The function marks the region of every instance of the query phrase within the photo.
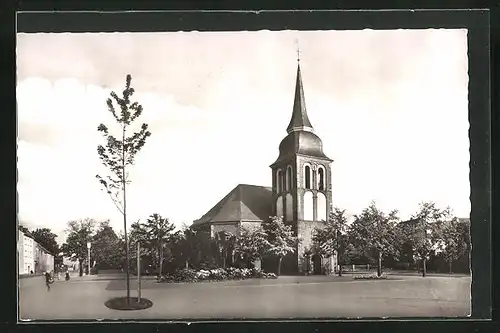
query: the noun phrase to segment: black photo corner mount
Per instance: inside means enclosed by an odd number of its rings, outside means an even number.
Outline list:
[[[451,10],[343,11],[247,11],[227,12],[223,11],[183,12],[87,12],[61,13],[47,12],[41,13],[31,12],[21,13],[2,21],[12,29],[13,36],[2,35],[2,43],[9,43],[8,61],[1,77],[11,89],[4,91],[7,104],[3,111],[2,147],[13,163],[4,163],[4,180],[2,204],[6,207],[4,216],[3,248],[4,278],[3,294],[9,306],[4,307],[2,323],[6,328],[3,332],[46,330],[50,332],[85,331],[173,331],[240,330],[299,331],[369,332],[376,331],[405,331],[410,332],[435,331],[494,332],[493,323],[486,320],[492,316],[493,299],[492,288],[493,258],[497,261],[498,256],[493,256],[492,237],[498,234],[498,227],[492,228],[492,212],[497,218],[500,205],[496,196],[492,199],[493,187],[498,188],[492,162],[498,162],[497,129],[499,125],[497,96],[491,96],[490,81],[495,84],[498,77],[498,65],[492,73],[490,67],[491,51],[490,40],[498,44],[498,32],[490,36],[491,11],[486,9],[468,10]],[[203,31],[260,30],[330,30],[462,28],[468,29],[470,153],[472,263],[472,315],[470,319],[444,319],[405,318],[400,320],[372,318],[360,321],[331,321],[326,318],[295,321],[285,321],[198,323],[129,323],[118,326],[119,320],[108,323],[81,323],[46,323],[38,321],[17,324],[17,284],[15,231],[16,205],[16,155],[15,32],[17,19],[17,32],[29,33],[46,32],[141,32],[193,30]]]

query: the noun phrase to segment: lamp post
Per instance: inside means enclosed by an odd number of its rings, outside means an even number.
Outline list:
[[[91,242],[87,242],[88,256],[87,261],[88,259],[88,269],[87,274],[90,274],[90,263],[91,265],[90,256],[91,246]]]

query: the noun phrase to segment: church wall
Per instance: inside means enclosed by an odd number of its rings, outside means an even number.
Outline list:
[[[233,222],[235,223],[216,224],[212,224],[211,227],[211,237],[215,237],[216,234],[222,231],[225,231],[230,233],[233,235],[239,235],[239,229],[238,222]]]
[[[250,230],[254,230],[259,227],[261,226],[261,222],[247,222],[241,221],[240,224],[241,228],[244,228]]]
[[[324,223],[316,221],[317,222],[309,221],[298,221],[297,226],[297,231],[302,241],[299,244],[297,253],[298,259],[299,272],[303,272],[306,266],[305,263],[304,253],[312,248],[313,242],[313,235],[315,227],[322,227]]]

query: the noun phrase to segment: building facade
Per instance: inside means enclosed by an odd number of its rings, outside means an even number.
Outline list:
[[[240,184],[210,210],[199,219],[193,222],[193,228],[209,232],[213,238],[217,232],[225,231],[238,236],[240,227],[260,224],[271,216],[282,216],[285,223],[291,226],[300,241],[294,254],[284,258],[282,265],[282,273],[287,274],[327,274],[333,271],[337,264],[335,257],[324,258],[313,251],[313,233],[315,228],[321,228],[328,217],[332,204],[331,165],[333,161],[324,154],[322,141],[315,133],[308,117],[301,74],[300,64],[297,65],[295,94],[291,119],[287,128],[287,134],[279,146],[279,157],[270,165],[272,177],[272,187],[265,187]]]
[[[34,259],[35,267],[35,273],[40,274],[40,273],[49,272],[53,272],[54,270],[54,256],[50,253],[42,246],[36,242],[34,242],[35,248],[35,255]]]
[[[30,274],[31,272],[35,273],[35,241],[29,236],[24,233],[20,230],[18,230],[18,250],[19,274]]]
[[[49,272],[54,271],[54,255],[52,254],[39,244],[29,235],[18,229],[18,241],[17,245],[18,255],[18,271],[20,275],[31,274],[40,274],[47,271]]]

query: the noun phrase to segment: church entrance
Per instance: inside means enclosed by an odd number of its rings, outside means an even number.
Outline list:
[[[321,265],[322,259],[320,255],[316,254],[312,256],[313,274],[316,275],[321,275],[322,273],[322,269]]]

